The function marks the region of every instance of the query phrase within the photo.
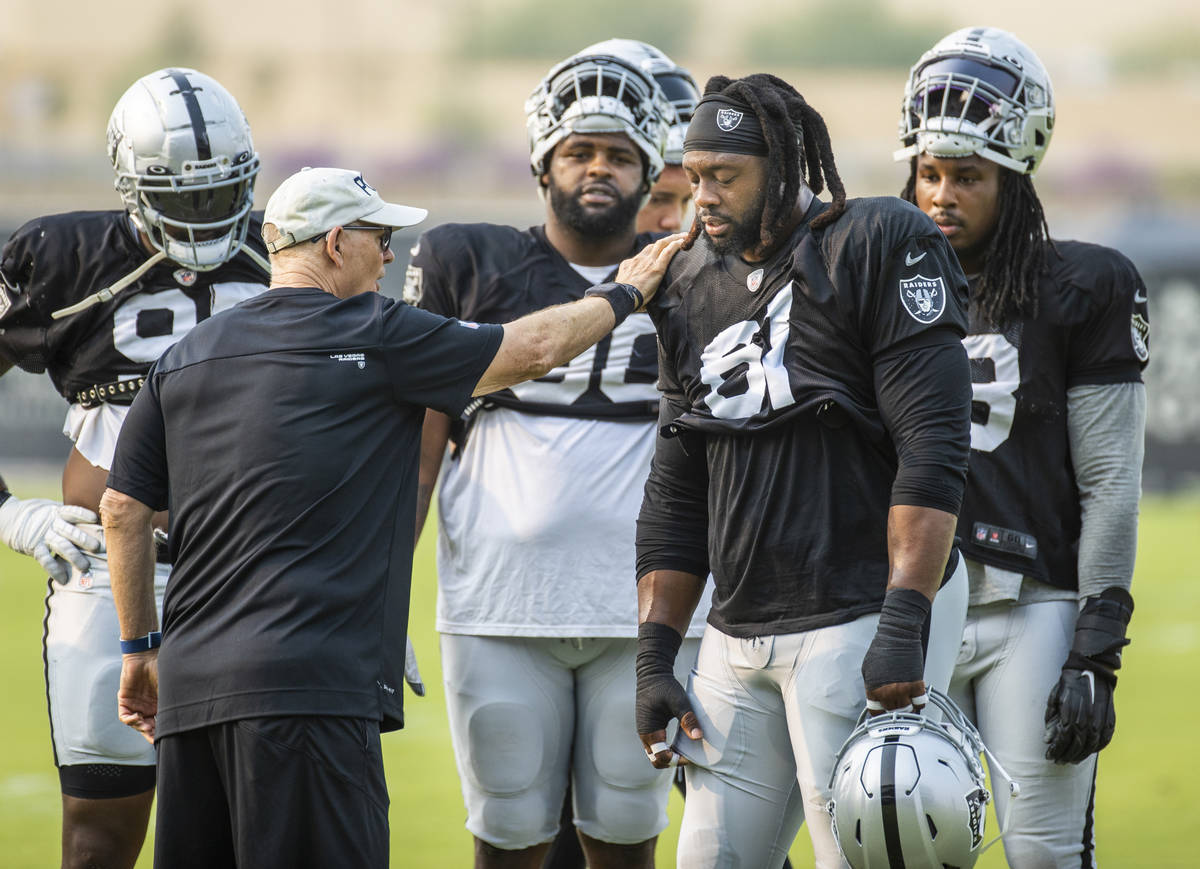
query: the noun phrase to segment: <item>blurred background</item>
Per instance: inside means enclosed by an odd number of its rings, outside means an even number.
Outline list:
[[[943,34],[963,26],[989,24],[1011,30],[1033,47],[1052,74],[1058,111],[1054,141],[1036,180],[1054,235],[1113,244],[1134,259],[1151,288],[1152,340],[1148,489],[1194,485],[1200,478],[1200,341],[1193,340],[1200,313],[1200,4],[1178,0],[1144,0],[1116,15],[1083,0],[960,0],[951,6],[884,0],[655,0],[610,0],[593,6],[549,0],[296,0],[284,5],[212,0],[206,4],[0,0],[0,239],[33,216],[65,210],[119,207],[103,145],[107,117],[118,97],[138,76],[167,65],[191,66],[214,76],[236,96],[249,118],[264,165],[256,190],[260,208],[281,179],[306,164],[357,167],[389,198],[430,208],[430,222],[481,220],[529,225],[543,216],[528,167],[522,102],[552,63],[599,39],[623,35],[655,43],[692,71],[702,86],[708,75],[773,71],[795,84],[828,121],[841,173],[851,195],[894,194],[902,187],[907,168],[891,161],[906,70]],[[0,461],[61,460],[67,441],[55,435],[65,409],[46,380],[14,372],[0,380]],[[387,292],[398,293],[407,246],[400,238]]]

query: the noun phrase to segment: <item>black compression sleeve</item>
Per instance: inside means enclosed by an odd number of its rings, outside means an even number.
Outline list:
[[[968,361],[963,346],[949,330],[937,330],[946,332],[942,341],[914,346],[902,347],[879,358],[875,363],[875,382],[880,411],[897,453],[898,469],[893,485],[891,503],[934,508],[957,515],[962,501],[970,443],[971,384]]]
[[[676,570],[702,577],[708,576],[707,464],[703,437],[687,433],[666,439],[660,431],[683,412],[684,406],[664,396],[660,404],[660,428],[650,472],[645,485],[643,502],[637,522],[636,547],[637,557],[636,574],[638,578],[654,570]]]

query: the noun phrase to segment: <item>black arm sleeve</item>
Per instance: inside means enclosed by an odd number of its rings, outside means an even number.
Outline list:
[[[876,359],[874,366],[875,386],[881,415],[890,433],[899,462],[892,490],[891,503],[934,508],[957,515],[962,503],[970,443],[971,382],[968,359],[961,343],[949,329],[935,329],[917,336]]]
[[[638,520],[636,538],[637,578],[656,570],[677,570],[704,578],[709,574],[707,543],[708,533],[707,501],[708,473],[703,436],[687,433],[665,438],[662,431],[687,410],[682,398],[664,395],[660,402],[659,427],[655,453],[645,486],[643,502]]]

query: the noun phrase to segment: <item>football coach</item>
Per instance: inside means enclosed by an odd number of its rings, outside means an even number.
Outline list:
[[[582,300],[543,310],[500,327],[447,319],[380,296],[377,283],[392,260],[391,231],[422,221],[425,210],[385,202],[357,171],[306,169],[285,180],[266,205],[263,234],[271,255],[271,289],[197,325],[156,362],[122,429],[101,507],[124,654],[118,702],[120,718],[157,744],[159,791],[154,865],[170,867],[388,865],[389,832],[380,733],[402,727],[402,683],[410,589],[419,444],[426,407],[457,416],[471,398],[543,375],[595,343],[650,297],[683,236],[665,237],[621,265],[616,282],[593,287]],[[169,550],[174,567],[166,592],[161,633],[154,604],[151,515],[171,507]]]

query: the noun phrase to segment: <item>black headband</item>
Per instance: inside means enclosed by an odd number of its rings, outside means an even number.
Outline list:
[[[723,94],[708,94],[701,99],[688,126],[683,149],[684,153],[691,151],[707,151],[742,154],[767,157],[769,151],[762,127],[757,116],[749,105]]]

